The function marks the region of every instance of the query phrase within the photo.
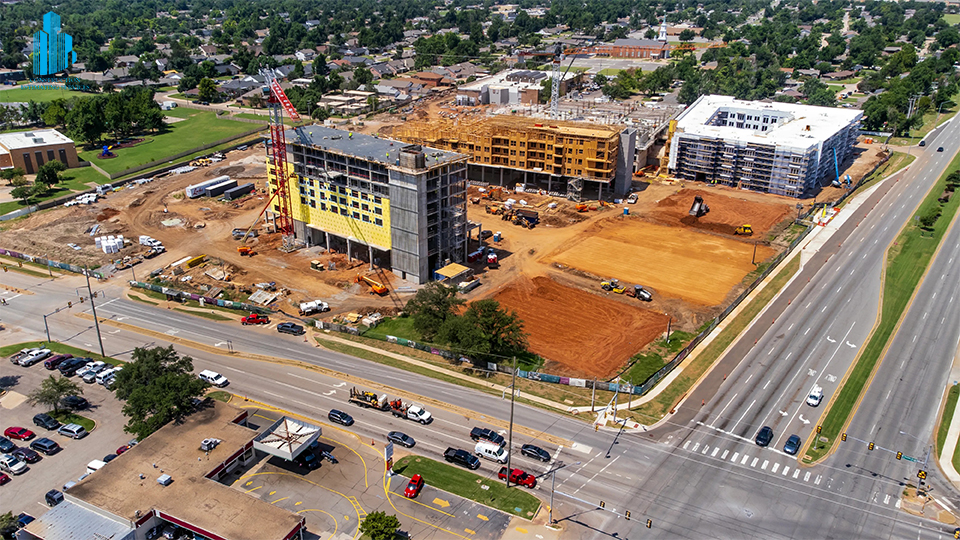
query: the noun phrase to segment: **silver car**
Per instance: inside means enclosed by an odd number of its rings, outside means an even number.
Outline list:
[[[94,365],[89,367],[83,375],[82,378],[85,383],[94,383],[98,374],[109,367],[105,362],[97,362],[101,365]]]

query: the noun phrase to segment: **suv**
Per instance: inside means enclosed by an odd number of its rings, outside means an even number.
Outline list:
[[[470,437],[475,441],[483,440],[491,442],[502,447],[505,443],[504,437],[495,431],[485,428],[476,427],[471,430]]]
[[[758,446],[768,446],[773,438],[773,430],[768,426],[763,426],[758,433],[755,439],[755,441]]]
[[[61,363],[69,359],[73,358],[73,354],[62,354],[51,357],[44,361],[44,367],[48,370],[53,370],[57,368]]]
[[[345,426],[349,426],[354,423],[354,419],[348,414],[342,411],[334,409],[330,411],[328,415],[328,419],[333,422],[338,423]]]
[[[75,439],[79,439],[84,437],[88,434],[86,430],[81,426],[77,424],[68,424],[59,428],[58,433],[65,436]]]
[[[86,408],[89,406],[89,402],[85,398],[74,395],[63,397],[62,403],[64,407],[74,410],[81,410]]]
[[[36,426],[50,430],[54,430],[60,427],[61,423],[47,414],[43,413],[39,413],[33,417],[33,421]]]
[[[30,448],[46,455],[52,455],[59,451],[61,448],[56,442],[48,438],[44,437],[45,438],[40,438],[34,441],[30,444]]]
[[[78,370],[86,365],[87,358],[72,358],[61,363],[58,368],[62,375],[67,377],[75,375]]]
[[[823,396],[822,388],[816,384],[811,390],[806,400],[806,404],[812,407],[817,407],[821,403]]]
[[[465,450],[457,449],[450,447],[444,453],[444,459],[448,462],[457,464],[472,470],[477,470],[480,466],[480,461],[477,457]]]

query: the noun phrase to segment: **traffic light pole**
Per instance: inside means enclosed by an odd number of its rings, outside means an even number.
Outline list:
[[[512,446],[512,437],[514,417],[514,411],[516,388],[517,359],[514,355],[513,362],[511,392],[510,420],[509,427],[507,453],[507,463],[506,486],[508,489],[510,486],[510,479],[512,470],[511,466]]]
[[[105,357],[105,353],[102,340],[98,319],[96,314],[94,296],[90,285],[89,274],[89,270],[85,264],[84,268],[84,272],[90,300],[92,313],[94,318],[96,331],[101,352],[101,356]]]

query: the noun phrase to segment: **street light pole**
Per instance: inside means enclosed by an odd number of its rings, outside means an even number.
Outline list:
[[[551,495],[549,507],[549,513],[548,522],[551,526],[554,522],[553,515],[554,502],[555,486],[556,476],[556,472],[570,465],[560,463],[557,467],[548,472],[552,475],[552,482]],[[579,461],[571,465],[576,466],[582,464]]]
[[[512,437],[514,417],[514,410],[516,390],[515,383],[516,383],[517,361],[516,355],[513,358],[513,363],[511,391],[511,398],[510,419],[508,437],[506,487],[509,488],[510,484],[510,477],[512,470],[511,466],[512,444]]]
[[[96,314],[94,296],[90,285],[89,276],[89,269],[85,264],[84,269],[84,274],[86,278],[86,282],[90,299],[92,312],[94,318],[97,335],[101,352],[101,356],[105,357],[105,353],[102,340],[98,319]]]
[[[47,322],[47,315],[43,315],[43,317],[45,328],[47,340],[48,344],[51,340],[49,330]]]

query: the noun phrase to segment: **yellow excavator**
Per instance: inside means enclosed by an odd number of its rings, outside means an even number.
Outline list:
[[[749,236],[753,234],[752,226],[748,224],[745,224],[740,226],[735,230],[734,235],[745,235]]]

